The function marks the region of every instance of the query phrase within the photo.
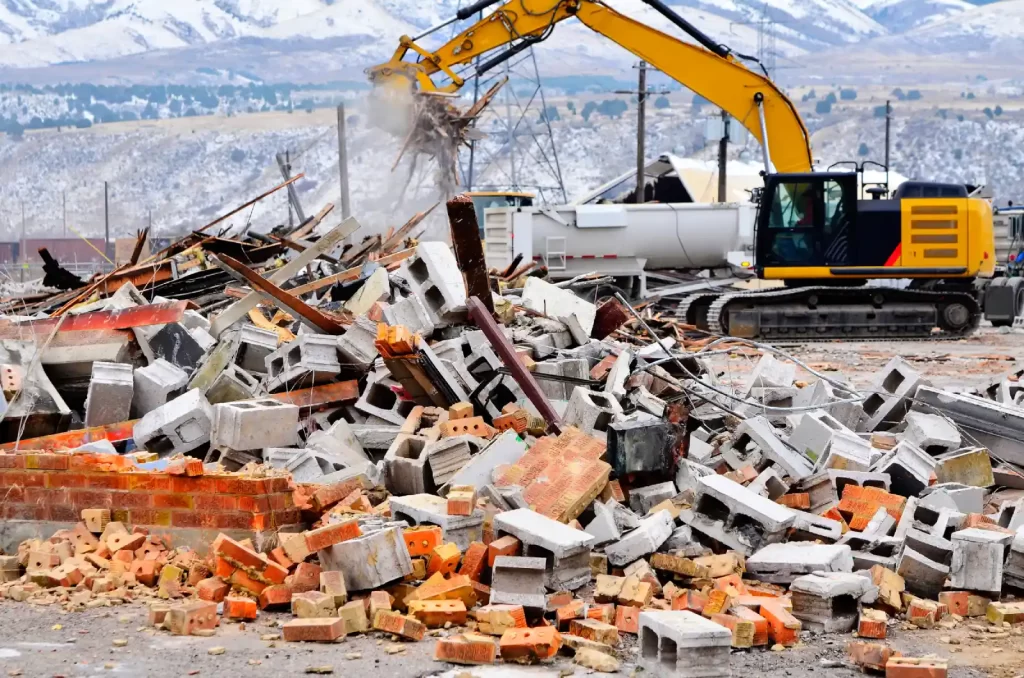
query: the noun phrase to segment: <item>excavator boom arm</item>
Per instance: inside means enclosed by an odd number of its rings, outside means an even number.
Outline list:
[[[605,4],[592,0],[509,0],[432,53],[405,36],[391,61],[368,70],[371,79],[379,85],[397,76],[414,80],[423,91],[457,91],[465,82],[456,69],[504,45],[517,45],[545,39],[559,22],[575,17],[591,29],[621,46],[730,114],[764,145],[766,132],[772,162],[779,173],[811,172],[812,162],[808,132],[793,103],[770,79],[743,66],[723,49],[715,51],[685,42],[621,14]],[[452,82],[439,88],[431,78],[443,72]],[[417,62],[405,60],[411,50],[421,56]],[[498,63],[505,55],[499,54],[491,63]],[[478,70],[486,70],[489,64],[485,63]]]

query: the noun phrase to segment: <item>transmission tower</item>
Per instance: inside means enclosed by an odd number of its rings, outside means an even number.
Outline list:
[[[767,2],[763,7],[761,16],[757,23],[758,29],[758,58],[770,79],[774,81],[777,63],[776,30],[777,22],[768,15],[768,7]]]
[[[532,45],[510,57],[500,66],[482,75],[474,76],[473,102],[499,80],[508,79],[497,100],[485,109],[477,121],[476,128],[483,136],[460,151],[459,162],[462,179],[468,190],[479,191],[520,190],[536,193],[539,203],[565,202],[567,199],[542,80]],[[511,44],[488,55],[488,60],[511,48]]]

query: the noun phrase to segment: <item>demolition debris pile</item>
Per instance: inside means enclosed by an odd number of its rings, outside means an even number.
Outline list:
[[[431,636],[437,661],[461,664],[547,660],[564,651],[599,672],[636,662],[657,676],[726,676],[733,648],[786,648],[813,632],[858,632],[849,659],[894,676],[945,675],[944,659],[897,656],[882,641],[890,628],[954,627],[966,617],[984,617],[1002,633],[1024,633],[1024,509],[1024,388],[1016,371],[974,396],[935,389],[904,360],[895,357],[865,391],[822,375],[771,347],[704,336],[648,307],[632,308],[616,297],[596,305],[574,292],[595,285],[595,276],[554,285],[532,266],[487,271],[471,201],[459,197],[448,204],[453,244],[407,241],[418,220],[392,234],[342,246],[358,226],[352,219],[316,238],[312,233],[328,211],[291,233],[234,241],[196,233],[147,263],[128,266],[56,295],[6,301],[0,373],[6,404],[0,460],[0,539],[11,555],[0,556],[0,598],[83,609],[142,600],[150,603],[150,622],[176,634],[212,635],[220,622],[290,611],[280,630],[284,641],[335,641],[349,634],[381,632],[411,642]],[[755,369],[739,391],[719,379],[713,359],[726,353],[760,356]],[[797,382],[799,367],[817,378]]]

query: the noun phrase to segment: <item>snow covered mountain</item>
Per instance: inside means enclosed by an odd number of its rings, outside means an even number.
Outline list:
[[[859,5],[862,10],[892,32],[899,33],[948,18],[973,9],[976,6],[963,0],[871,0],[867,2],[860,1]]]

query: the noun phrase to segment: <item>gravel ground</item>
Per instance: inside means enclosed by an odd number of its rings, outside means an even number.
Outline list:
[[[146,627],[147,608],[141,604],[67,614],[54,605],[45,607],[7,602],[0,604],[0,671],[11,676],[68,678],[101,675],[140,676],[300,676],[315,667],[331,667],[334,675],[361,678],[376,676],[443,676],[447,678],[556,677],[593,673],[563,657],[543,666],[456,667],[431,661],[433,643],[429,638],[420,643],[395,643],[379,634],[352,636],[337,644],[297,644],[260,640],[262,635],[275,633],[277,623],[288,618],[285,614],[261,614],[259,621],[246,625],[224,624],[213,637],[178,637]],[[1012,678],[1024,672],[1024,633],[983,643],[985,637],[964,624],[951,631],[891,631],[891,646],[913,657],[931,653],[951,659],[951,678],[983,677]],[[849,635],[804,636],[803,644],[779,653],[761,649],[733,652],[730,662],[733,677],[762,676],[773,678],[851,677],[863,674],[842,664]],[[618,675],[630,676],[643,674],[635,668],[636,641],[625,637],[619,653],[624,660]],[[224,648],[224,654],[210,655],[209,649]],[[114,641],[127,640],[125,647],[116,647]]]

